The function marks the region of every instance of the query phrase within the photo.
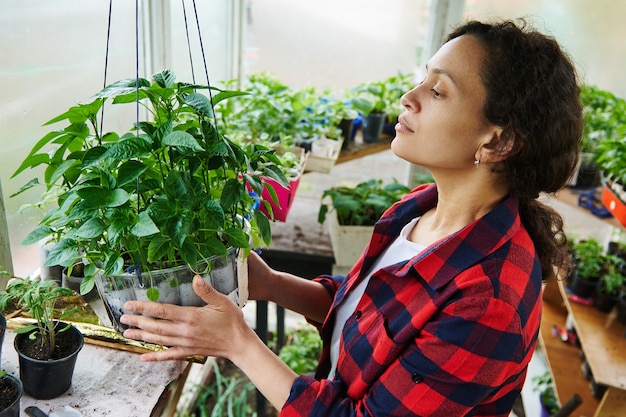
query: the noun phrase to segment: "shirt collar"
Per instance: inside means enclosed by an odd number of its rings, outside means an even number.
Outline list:
[[[412,259],[397,272],[398,276],[407,275],[413,268],[427,282],[435,289],[442,287],[455,277],[459,273],[475,264],[505,244],[521,228],[521,221],[519,215],[519,202],[517,198],[510,196],[497,205],[494,209],[457,232],[431,246]],[[413,218],[421,215],[437,204],[437,191],[436,184],[423,187],[419,187],[391,211],[389,216],[384,216],[376,226],[374,235],[383,236],[387,238],[380,241],[380,245],[370,245],[370,251],[386,247],[391,239],[399,233],[403,226]]]

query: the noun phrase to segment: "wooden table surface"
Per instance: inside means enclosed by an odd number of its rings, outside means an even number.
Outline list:
[[[25,394],[20,401],[21,415],[26,415],[25,408],[32,405],[37,406],[47,413],[69,406],[77,410],[85,417],[115,416],[134,417],[149,417],[167,385],[182,373],[187,363],[178,361],[151,363],[140,362],[139,354],[85,343],[77,359],[71,387],[66,393],[54,399],[46,400],[36,400]],[[13,346],[14,332],[8,329],[2,348],[2,369],[19,378],[18,358]]]

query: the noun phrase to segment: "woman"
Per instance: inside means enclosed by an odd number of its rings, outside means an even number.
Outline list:
[[[193,286],[208,305],[199,309],[142,302],[127,302],[126,309],[161,319],[126,314],[121,321],[138,329],[126,330],[125,336],[173,347],[167,350],[143,355],[142,360],[172,360],[196,354],[226,357],[243,370],[269,401],[285,415],[472,416],[507,416],[520,392],[537,338],[541,311],[541,282],[552,275],[553,267],[566,264],[565,240],[559,215],[536,200],[540,192],[555,192],[565,185],[574,168],[579,150],[582,122],[575,68],[554,40],[510,21],[491,25],[472,21],[456,29],[427,65],[427,77],[400,100],[406,109],[400,116],[391,150],[399,157],[429,169],[437,184],[420,186],[387,211],[377,223],[370,244],[346,278],[325,276],[310,281],[272,270],[254,253],[249,256],[250,298],[268,300],[303,314],[310,322],[318,324],[325,344],[316,378],[295,375],[256,336],[234,304],[196,278]]]

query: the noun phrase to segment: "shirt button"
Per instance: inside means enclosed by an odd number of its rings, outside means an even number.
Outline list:
[[[360,319],[362,315],[362,313],[359,309],[357,312],[356,310],[355,317],[356,319]]]
[[[417,374],[413,374],[412,377],[412,381],[417,384],[423,382],[423,378],[422,376]]]

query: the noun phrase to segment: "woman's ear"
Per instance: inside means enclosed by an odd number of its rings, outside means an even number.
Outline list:
[[[480,157],[480,162],[491,163],[495,163],[503,161],[508,157],[514,146],[514,137],[511,135],[504,135],[502,127],[494,126],[494,127],[487,139],[481,144],[477,152]]]

